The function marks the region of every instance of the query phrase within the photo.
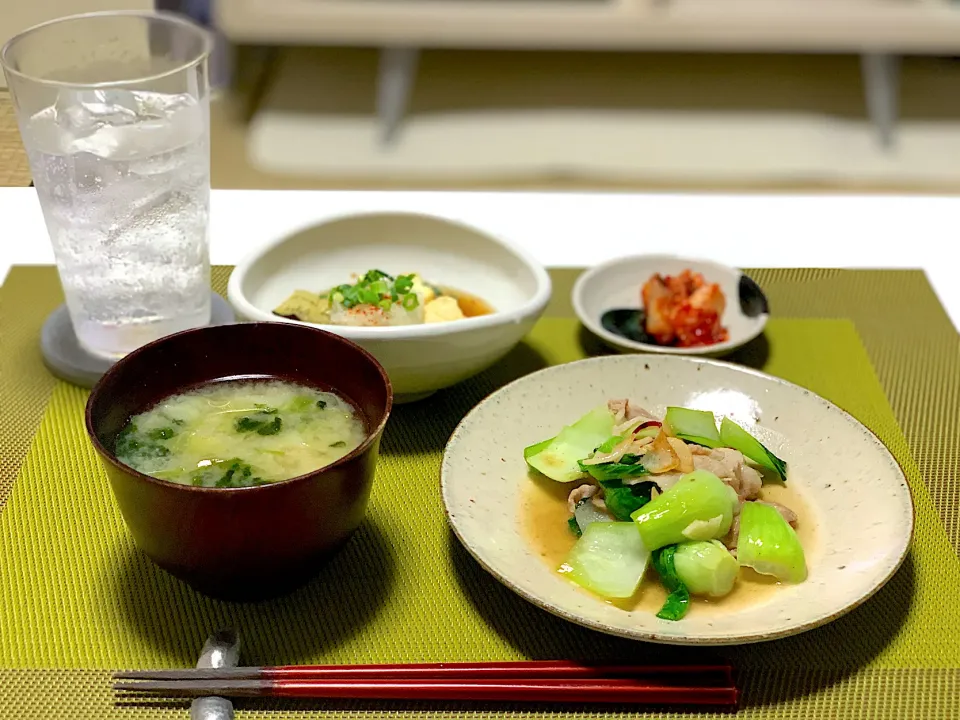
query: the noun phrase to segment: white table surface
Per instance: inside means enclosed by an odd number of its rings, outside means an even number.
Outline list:
[[[302,191],[213,190],[211,202],[211,261],[216,264],[234,264],[265,241],[343,214],[374,211],[407,211],[429,213],[466,223],[521,245],[548,267],[588,266],[625,254],[664,252],[706,258],[740,267],[918,268],[924,270],[956,327],[960,327],[960,198],[905,196],[821,196],[698,194]],[[10,265],[55,262],[34,188],[0,188],[0,277],[5,278]]]

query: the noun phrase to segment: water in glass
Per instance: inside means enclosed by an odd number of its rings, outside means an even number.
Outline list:
[[[211,316],[207,232],[209,196],[208,99],[185,94],[170,94],[124,89],[61,89],[55,103],[26,118],[22,131],[76,334],[82,346],[99,357],[116,358],[162,335],[206,324]]]

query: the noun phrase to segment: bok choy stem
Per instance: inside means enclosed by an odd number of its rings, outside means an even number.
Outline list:
[[[650,555],[644,547],[634,524],[623,522],[595,522],[588,525],[558,571],[586,589],[606,598],[629,598],[635,593],[645,571]]]
[[[738,498],[735,491],[710,472],[701,470],[685,475],[671,488],[630,515],[638,527],[645,546],[652,550],[669,545],[694,540],[707,540],[722,537],[729,530]]]
[[[739,564],[723,544],[716,540],[687,542],[678,545],[674,557],[674,564],[677,576],[693,595],[701,595],[713,597],[721,597],[731,593],[739,572]]]
[[[804,550],[794,530],[775,507],[755,502],[745,502],[741,510],[737,553],[739,564],[750,567],[762,574],[771,575],[784,582],[797,583],[804,581],[807,576],[807,571]]]

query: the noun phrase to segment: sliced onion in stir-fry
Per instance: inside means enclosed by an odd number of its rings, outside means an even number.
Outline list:
[[[629,419],[615,426],[613,430],[615,435],[623,435],[628,433],[632,434],[645,422],[643,417],[638,417]]]
[[[609,451],[604,453],[598,452],[591,457],[581,461],[581,465],[595,465],[610,462],[614,462],[620,459],[632,443],[632,437],[627,437],[622,440]]]
[[[658,425],[650,425],[637,430],[635,433],[635,437],[639,439],[642,438],[648,438],[652,439],[658,435],[661,431],[661,427]]]
[[[659,428],[661,425],[661,421],[653,420],[642,416],[638,416],[627,420],[614,427],[614,435],[622,435],[628,433],[636,433],[642,430],[653,427]]]
[[[642,465],[652,474],[668,472],[677,468],[680,463],[679,457],[671,445],[668,437],[661,431],[649,446],[641,461]]]
[[[687,444],[681,439],[673,437],[669,437],[668,442],[677,455],[679,461],[678,470],[682,473],[687,473],[691,472],[695,469],[694,465],[692,452]]]
[[[582,461],[581,464],[585,466],[596,465],[620,461],[623,456],[628,454],[637,455],[644,455],[648,450],[648,446],[653,442],[652,438],[636,438],[628,436],[609,452],[605,453],[597,453],[592,457]]]

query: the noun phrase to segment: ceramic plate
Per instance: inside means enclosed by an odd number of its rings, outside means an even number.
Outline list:
[[[444,454],[441,472],[442,492],[448,519],[460,541],[487,571],[527,600],[567,620],[614,635],[667,644],[742,644],[787,636],[825,624],[865,601],[891,577],[905,557],[913,533],[913,505],[905,477],[894,458],[873,434],[850,415],[810,391],[771,376],[717,361],[667,356],[614,355],[555,366],[521,378],[489,396],[465,417],[453,434]],[[798,533],[804,544],[810,577],[802,584],[781,586],[744,582],[723,603],[694,605],[682,621],[670,622],[655,617],[657,588],[645,583],[637,605],[625,610],[584,591],[555,572],[556,564],[541,555],[551,550],[543,542],[566,517],[558,500],[552,500],[560,515],[541,514],[538,523],[530,523],[531,513],[544,511],[557,483],[529,473],[522,456],[523,447],[550,437],[600,403],[616,397],[629,397],[659,416],[669,404],[710,410],[739,422],[788,463],[788,482],[779,489],[789,492],[800,519]],[[557,497],[574,486],[561,487]]]
[[[759,287],[739,270],[715,262],[664,255],[644,255],[616,259],[588,270],[579,277],[574,287],[572,301],[576,314],[585,327],[612,348],[625,352],[652,352],[666,354],[717,357],[730,353],[761,334],[770,315],[766,299]],[[606,311],[617,308],[642,308],[640,293],[642,285],[654,274],[675,275],[685,269],[701,272],[707,281],[719,284],[726,300],[726,307],[721,322],[728,329],[729,337],[727,341],[708,346],[689,348],[677,348],[645,343],[626,338],[603,327],[601,319]]]

